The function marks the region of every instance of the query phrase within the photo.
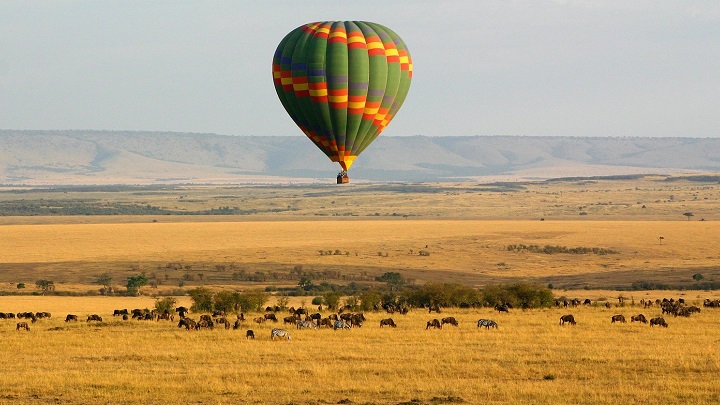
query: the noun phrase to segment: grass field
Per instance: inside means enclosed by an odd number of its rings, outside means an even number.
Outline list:
[[[445,311],[442,316],[454,315],[460,322],[459,328],[447,325],[441,330],[425,330],[426,320],[440,316],[417,309],[406,316],[394,315],[398,328],[379,328],[378,323],[385,313],[368,313],[365,326],[347,331],[290,329],[291,341],[270,341],[270,328],[277,325],[248,323],[240,330],[187,331],[176,327],[175,322],[119,321],[105,309],[139,303],[118,298],[90,297],[74,303],[95,309],[106,319],[104,324],[64,323],[62,312],[31,325],[31,331],[14,331],[15,320],[0,320],[0,336],[8,353],[0,358],[1,401],[16,402],[107,403],[316,403],[397,403],[415,400],[419,403],[591,403],[595,404],[638,403],[710,403],[720,401],[720,388],[715,380],[720,367],[720,314],[708,309],[689,318],[666,317],[670,327],[662,328],[629,322],[630,315],[642,312],[648,317],[659,315],[659,309],[589,307],[519,311],[499,315],[491,309]],[[480,330],[474,326],[480,317],[497,320],[499,329]],[[558,326],[559,316],[572,312],[579,323],[575,326]],[[75,307],[53,300],[45,302],[44,310]],[[629,321],[625,324],[610,324],[611,315],[624,312]],[[2,297],[0,307],[14,306],[16,297]],[[253,328],[258,339],[245,340],[245,328]],[[39,311],[42,301],[32,303]]]
[[[699,283],[692,277],[701,273],[704,282],[719,282],[720,188],[714,180],[702,182],[653,176],[627,180],[580,180],[515,184],[378,185],[271,187],[185,187],[157,190],[5,190],[0,193],[1,210],[35,204],[50,209],[66,206],[77,209],[127,205],[193,212],[238,206],[244,215],[0,216],[0,294],[0,304],[0,312],[48,311],[54,316],[30,325],[31,331],[15,331],[16,320],[0,320],[0,337],[5,347],[0,360],[0,403],[268,403],[272,404],[399,403],[713,403],[720,402],[720,386],[716,382],[720,364],[720,310],[707,309],[688,318],[666,316],[670,328],[654,328],[636,323],[610,324],[613,314],[659,316],[660,309],[585,307],[570,309],[540,309],[498,314],[491,309],[446,309],[442,316],[456,316],[461,326],[425,331],[425,322],[439,316],[417,309],[406,316],[395,315],[396,330],[377,326],[384,313],[369,313],[364,327],[349,331],[291,330],[292,341],[269,341],[271,324],[246,324],[242,330],[184,331],[174,322],[124,322],[111,316],[113,309],[153,308],[155,295],[182,292],[203,285],[215,289],[251,289],[298,285],[292,271],[299,267],[308,272],[336,272],[332,283],[373,283],[376,276],[396,270],[418,285],[430,281],[457,282],[472,286],[527,281],[553,285],[555,295],[615,303],[620,294],[634,301],[675,296],[696,302],[720,296],[713,291],[689,290]],[[126,278],[143,272],[158,286],[143,288],[141,297],[39,296],[35,280],[54,280],[57,292],[98,294],[97,276],[109,273],[117,290],[123,290]],[[550,254],[507,250],[508,244],[610,249],[611,254]],[[662,283],[689,289],[678,291],[621,291],[636,282]],[[492,318],[501,325],[497,330],[477,330],[478,318]],[[236,279],[235,273],[264,273],[266,281],[253,282]],[[560,327],[558,319],[567,312],[575,315],[579,325]],[[82,322],[87,315],[97,313],[106,320],[100,324]],[[81,322],[65,324],[67,313],[79,314]],[[257,332],[254,342],[244,338],[248,326]],[[294,306],[313,297],[293,298]],[[180,304],[190,305],[188,296],[180,296]]]

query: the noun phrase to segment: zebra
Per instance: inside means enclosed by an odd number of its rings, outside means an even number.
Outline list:
[[[351,327],[349,324],[343,321],[339,320],[338,320],[334,322],[333,328],[334,330],[341,329],[350,329]]]
[[[271,332],[271,340],[274,340],[275,337],[282,338],[286,338],[287,340],[291,339],[290,335],[286,330],[282,329],[273,328]]]
[[[317,325],[314,322],[310,321],[299,321],[296,325],[297,329],[308,328],[317,329]]]
[[[488,329],[490,329],[490,327],[493,327],[498,328],[498,325],[495,321],[487,319],[480,319],[477,324],[478,329],[479,328],[483,326],[484,326]]]

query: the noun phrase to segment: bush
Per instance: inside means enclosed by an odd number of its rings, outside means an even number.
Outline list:
[[[155,309],[159,314],[166,313],[173,313],[175,306],[177,303],[177,299],[173,297],[166,297],[164,298],[157,298],[155,304]]]
[[[312,305],[322,305],[323,303],[323,298],[318,296],[314,298],[313,299],[311,302]]]
[[[18,288],[16,289],[22,289],[26,288],[26,287],[25,283],[18,283],[16,287]]]

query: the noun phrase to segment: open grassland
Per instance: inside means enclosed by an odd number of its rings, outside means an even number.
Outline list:
[[[456,219],[494,219],[599,220],[666,220],[685,219],[682,213],[693,212],[694,219],[717,220],[720,204],[720,175],[700,176],[635,176],[498,183],[377,184],[254,186],[144,186],[64,187],[45,189],[0,187],[0,223],[117,222],[139,221],[143,222],[212,221],[222,217],[247,220],[350,218],[384,218],[401,217]],[[56,216],[49,220],[45,215]]]
[[[518,311],[500,315],[491,309],[446,310],[439,315],[413,309],[408,316],[394,315],[398,328],[379,328],[379,320],[388,316],[384,313],[367,313],[365,326],[347,331],[290,329],[291,341],[270,341],[270,329],[280,324],[246,322],[241,330],[188,331],[177,328],[176,322],[122,321],[110,316],[109,307],[132,307],[140,302],[117,298],[80,298],[71,306],[88,305],[82,313],[100,313],[105,323],[63,323],[64,311],[30,325],[31,331],[15,331],[16,320],[0,320],[0,332],[5,354],[0,357],[0,401],[17,402],[106,403],[316,403],[396,403],[418,399],[419,403],[577,403],[600,404],[635,403],[712,403],[720,401],[717,374],[720,370],[720,310],[707,309],[688,318],[666,316],[668,329],[630,322],[629,316],[642,312],[649,318],[660,314],[660,309],[588,307]],[[34,297],[33,309],[50,311],[70,308],[55,297]],[[441,330],[424,330],[427,319],[455,315],[460,327],[446,326]],[[14,301],[23,297],[1,297],[0,308],[24,310],[26,303]],[[478,329],[475,324],[480,317],[497,320],[499,329]],[[558,326],[560,315],[574,313],[577,326]],[[610,316],[622,312],[629,319],[626,324],[610,324]],[[254,329],[257,339],[245,340],[245,329]]]
[[[370,281],[387,271],[398,271],[419,283],[435,280],[458,282],[470,285],[527,280],[553,284],[557,288],[608,288],[628,287],[637,280],[680,284],[693,282],[693,274],[702,273],[705,281],[720,280],[718,237],[720,233],[720,221],[500,221],[399,219],[382,221],[292,221],[104,224],[16,225],[0,226],[0,237],[3,247],[0,251],[0,281],[6,291],[16,290],[15,283],[25,282],[31,289],[38,278],[54,280],[58,290],[85,290],[98,288],[93,283],[100,274],[108,272],[121,286],[126,277],[143,272],[157,280],[159,291],[177,287],[180,281],[191,276],[193,280],[185,283],[186,288],[202,285],[239,285],[232,277],[236,272],[254,273],[258,271],[268,275],[267,282],[250,284],[260,288],[270,283],[295,285],[298,280],[288,277],[294,266],[302,266],[304,271],[339,271],[338,281]],[[507,250],[506,246],[519,244],[601,248],[618,252],[604,255],[559,253],[551,254]],[[335,250],[341,254],[319,254]],[[418,255],[422,249],[428,256]]]

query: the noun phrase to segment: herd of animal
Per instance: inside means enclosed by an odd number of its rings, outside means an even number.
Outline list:
[[[113,317],[120,317],[124,320],[157,321],[165,320],[173,322],[176,314],[180,318],[177,327],[189,330],[213,329],[221,324],[224,329],[240,329],[246,320],[243,313],[236,314],[235,322],[231,322],[224,311],[215,311],[211,314],[200,314],[198,320],[189,317],[190,309],[182,306],[175,309],[175,314],[168,311],[161,312],[145,309],[135,309],[131,311],[120,309],[113,311]],[[293,325],[298,329],[311,329],[328,328],[344,330],[362,327],[366,319],[363,313],[344,312],[334,313],[324,317],[319,312],[312,314],[305,308],[291,308],[289,310],[290,315],[283,318],[283,323]],[[701,312],[699,307],[686,304],[683,298],[677,299],[640,300],[640,304],[645,308],[660,307],[663,315],[686,316]],[[0,319],[27,319],[32,324],[43,318],[50,318],[51,314],[47,312],[30,312],[10,313],[0,312]],[[442,329],[444,325],[458,326],[459,322],[454,316],[439,319],[435,318],[427,321],[425,329]],[[656,317],[649,320],[642,313],[630,317],[631,322],[638,322],[667,328],[668,324],[662,316]],[[260,324],[267,322],[279,323],[276,312],[282,310],[278,307],[267,307],[264,315],[254,318],[253,322]],[[573,307],[583,304],[590,305],[590,300],[573,299],[554,302],[556,306]],[[281,338],[290,340],[290,332],[286,329],[272,327],[270,339]],[[477,328],[498,328],[498,323],[490,319],[478,319]],[[577,321],[572,313],[560,317],[560,325],[576,325]],[[392,318],[384,318],[379,323],[381,328],[387,326],[393,328],[398,326]],[[711,308],[720,308],[720,300],[705,299],[703,306]],[[611,323],[626,323],[626,318],[622,313],[611,316]],[[16,330],[31,330],[27,320],[16,323]],[[102,322],[103,318],[95,313],[87,316],[86,322]],[[390,314],[396,313],[407,314],[408,308],[397,309],[392,307],[384,309]],[[494,307],[499,312],[507,312],[513,307],[506,304],[499,304]],[[74,314],[67,314],[64,322],[79,322],[79,317]],[[427,307],[429,313],[442,311],[440,306],[435,305]],[[246,339],[255,339],[255,332],[249,328],[246,332]]]

